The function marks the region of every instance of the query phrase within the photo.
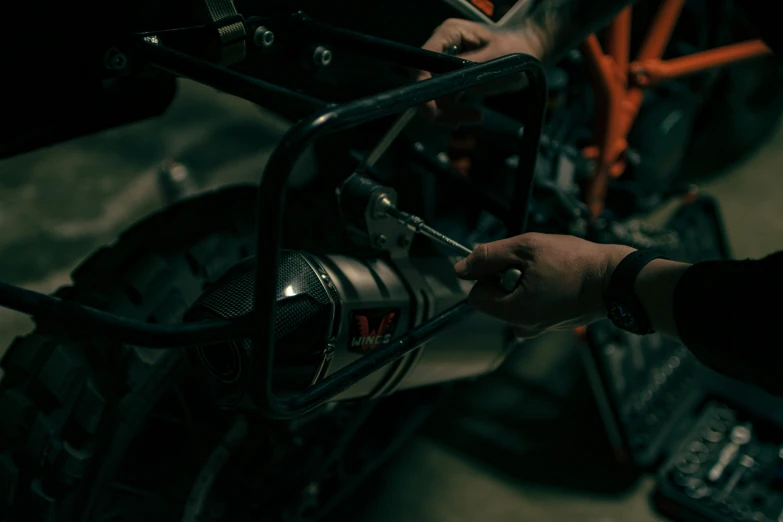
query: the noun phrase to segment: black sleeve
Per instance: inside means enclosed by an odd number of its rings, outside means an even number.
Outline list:
[[[695,264],[685,271],[675,290],[673,309],[678,332],[684,344],[705,364],[723,374],[755,384],[775,395],[783,395],[783,346],[780,341],[783,324],[783,250],[760,260],[706,262]]]

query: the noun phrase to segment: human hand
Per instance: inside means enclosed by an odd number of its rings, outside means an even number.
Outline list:
[[[572,236],[528,233],[519,236],[481,245],[469,256],[455,265],[455,270],[460,278],[478,281],[469,295],[470,302],[480,311],[511,323],[518,336],[525,338],[535,337],[548,331],[568,329],[589,324],[605,317],[607,313],[603,300],[603,294],[612,272],[619,261],[634,249],[626,246],[597,244]],[[512,293],[505,293],[498,285],[496,275],[509,268],[519,268],[523,273],[519,286]]]
[[[453,46],[462,51],[457,57],[476,62],[484,62],[510,54],[519,53],[529,54],[537,58],[542,59],[544,45],[543,40],[535,30],[526,28],[504,29],[497,29],[481,23],[458,19],[448,19],[436,29],[422,48],[430,51],[442,53]],[[449,125],[457,125],[461,123],[474,123],[480,121],[481,115],[479,110],[459,105],[465,93],[457,95],[428,102],[424,108],[425,114],[433,120]],[[526,86],[526,77],[520,74],[489,85],[474,93],[488,95],[521,89]],[[432,77],[429,72],[423,71],[418,74],[418,81]]]

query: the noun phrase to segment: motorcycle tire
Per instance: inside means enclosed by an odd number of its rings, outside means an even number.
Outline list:
[[[701,113],[690,149],[686,171],[692,174],[709,174],[732,165],[755,151],[772,137],[783,113],[783,74],[775,57],[762,57],[730,65],[722,74]]]
[[[108,339],[94,340],[85,335],[68,334],[43,321],[37,321],[35,331],[14,341],[0,364],[0,520],[54,522],[121,520],[99,513],[99,506],[106,507],[107,492],[128,453],[128,449],[156,403],[176,385],[186,365],[184,349],[159,350],[129,346]],[[132,227],[112,245],[98,250],[72,273],[73,285],[57,291],[58,297],[138,320],[166,324],[177,323],[200,294],[227,269],[255,251],[254,212],[256,189],[249,186],[236,186],[176,203]]]

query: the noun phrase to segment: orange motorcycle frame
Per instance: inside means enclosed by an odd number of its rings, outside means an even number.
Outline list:
[[[607,52],[603,49],[596,34],[589,36],[582,46],[582,51],[594,81],[597,106],[595,144],[582,152],[595,162],[593,174],[586,188],[585,201],[594,219],[603,212],[607,189],[610,179],[619,177],[626,169],[625,154],[628,146],[627,138],[644,99],[644,90],[661,81],[696,73],[755,57],[771,53],[770,49],[760,40],[742,42],[666,60],[662,58],[686,0],[663,0],[635,59],[630,59],[632,9],[628,6],[609,25],[606,41]]]

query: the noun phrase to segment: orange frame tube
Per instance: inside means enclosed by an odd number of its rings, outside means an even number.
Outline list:
[[[624,154],[627,148],[627,137],[633,125],[644,97],[643,88],[653,85],[657,82],[699,72],[770,53],[770,49],[760,40],[738,43],[669,60],[661,60],[686,0],[663,0],[636,58],[630,61],[631,7],[625,8],[613,21],[608,29],[607,42],[608,54],[604,53],[596,35],[590,35],[582,46],[583,53],[593,76],[598,110],[596,121],[596,144],[584,150],[585,157],[595,160],[594,174],[586,189],[585,201],[594,219],[603,212],[607,187],[610,179],[621,175],[625,169]]]

